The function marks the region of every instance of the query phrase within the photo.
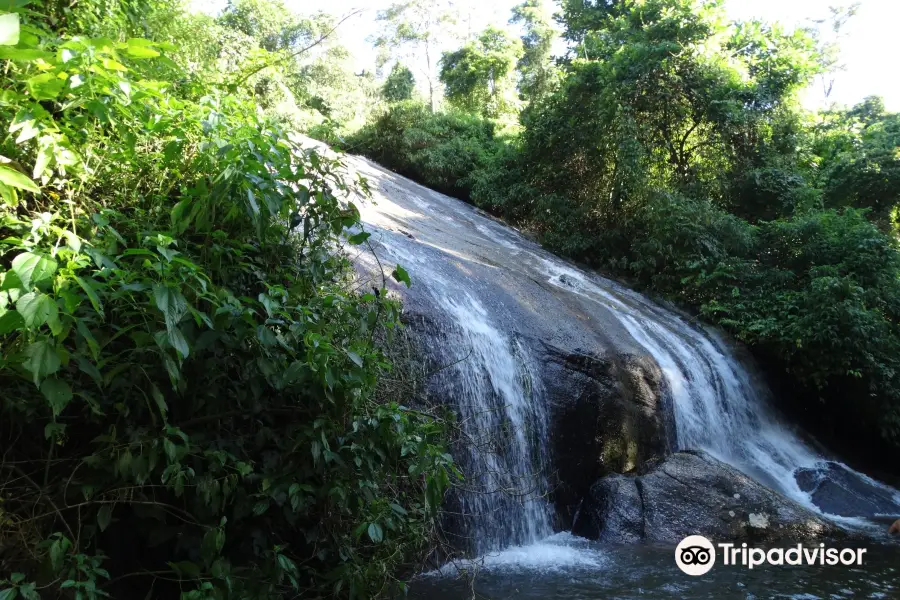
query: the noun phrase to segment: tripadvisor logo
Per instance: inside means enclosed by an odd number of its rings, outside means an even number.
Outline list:
[[[678,545],[675,551],[675,557],[676,563],[680,569],[688,575],[697,576],[705,574],[714,566],[716,558],[715,549],[711,541],[702,536],[696,535],[685,537]]]
[[[720,543],[714,546],[712,542],[703,536],[693,535],[683,539],[675,549],[675,563],[685,573],[692,576],[703,575],[712,569],[716,562],[716,546],[720,549],[719,554],[725,566],[742,566],[750,569],[763,565],[848,565],[863,565],[863,556],[868,549],[836,548],[826,548],[824,543],[809,548],[801,544],[788,548],[774,548],[768,549],[749,547],[745,542],[738,546],[733,543]]]

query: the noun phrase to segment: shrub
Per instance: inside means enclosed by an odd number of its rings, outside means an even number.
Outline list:
[[[378,372],[391,368],[373,339],[396,327],[399,306],[381,293],[354,294],[347,282],[348,261],[337,249],[345,229],[358,223],[358,210],[342,197],[353,191],[338,162],[302,148],[260,114],[254,103],[195,84],[184,90],[172,83],[179,71],[163,55],[174,47],[147,40],[61,37],[33,21],[22,25],[18,45],[2,47],[5,63],[0,119],[11,131],[0,144],[0,346],[0,415],[0,541],[0,596],[35,598],[37,588],[84,598],[119,597],[268,598],[302,595],[375,596],[396,588],[396,573],[422,548],[453,467],[443,447],[443,427],[389,399],[373,400]]]
[[[475,170],[483,167],[498,148],[493,123],[479,117],[460,112],[432,113],[426,105],[409,101],[393,105],[381,116],[350,139],[348,149],[360,152],[387,167],[445,193],[469,200],[472,184],[469,177]]]

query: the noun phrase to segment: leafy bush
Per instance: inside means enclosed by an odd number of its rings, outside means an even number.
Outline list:
[[[743,284],[731,294],[722,294],[704,307],[706,313],[735,332],[740,338],[778,360],[801,384],[815,391],[831,413],[851,416],[856,428],[882,435],[896,444],[900,439],[900,396],[897,392],[898,354],[900,350],[900,283],[897,279],[900,257],[895,241],[882,233],[859,210],[811,212],[760,226],[754,259],[757,267],[742,273]]]
[[[0,144],[0,386],[0,447],[0,596],[7,598],[72,593],[77,597],[281,598],[309,594],[363,597],[389,593],[399,585],[395,575],[423,546],[454,466],[443,445],[444,429],[428,416],[373,397],[378,373],[391,368],[374,340],[397,326],[399,306],[379,292],[357,295],[348,284],[348,261],[338,249],[345,229],[358,223],[358,211],[345,197],[359,188],[344,180],[339,162],[300,147],[261,114],[253,102],[179,79],[177,66],[163,55],[175,47],[135,37],[127,41],[59,35],[35,21],[19,24],[18,15],[0,15],[6,44],[0,119],[10,132]],[[357,233],[349,243],[362,243],[367,234]]]
[[[495,140],[493,123],[477,116],[458,112],[432,113],[426,105],[410,101],[393,105],[371,124],[365,127],[349,140],[349,147],[396,171],[443,192],[468,199],[472,184],[468,176],[486,164],[499,147],[499,142]]]

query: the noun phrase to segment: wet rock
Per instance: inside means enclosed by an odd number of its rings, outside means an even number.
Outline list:
[[[646,541],[676,543],[688,535],[699,534],[716,541],[748,540],[762,542],[784,539],[796,540],[841,535],[841,530],[795,502],[756,482],[742,473],[702,452],[678,452],[652,465],[641,475],[613,475],[600,480],[592,488],[573,530],[577,534],[612,542]]]
[[[662,377],[659,368],[650,359],[629,355],[602,357],[585,353],[568,352],[543,343],[540,348],[533,349],[539,356],[549,410],[554,499],[566,528],[570,524],[579,503],[596,480],[611,473],[628,473],[647,460],[665,455],[669,448],[666,418],[667,411],[663,409],[660,390]]]
[[[836,515],[873,517],[885,515],[900,515],[900,507],[891,491],[846,469],[842,465],[832,462],[825,462],[817,469],[804,468],[798,469],[795,475],[799,487],[810,494],[813,502],[825,512]]]

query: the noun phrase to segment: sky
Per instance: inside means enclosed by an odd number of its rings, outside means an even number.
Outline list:
[[[833,103],[852,105],[870,94],[883,96],[887,109],[900,112],[900,78],[896,64],[900,19],[900,0],[859,0],[859,9],[841,31],[840,46],[840,63],[845,68],[835,76],[830,95],[826,98],[821,80],[814,83],[804,96],[804,104],[813,109]],[[284,0],[286,5],[297,12],[308,13],[323,10],[341,17],[356,9],[363,9],[362,13],[346,21],[339,30],[341,41],[354,55],[358,68],[373,70],[374,54],[367,39],[376,31],[375,18],[378,10],[392,4],[391,0]],[[821,19],[829,16],[829,6],[850,5],[854,0],[724,0],[728,15],[735,20],[758,18],[767,21],[777,21],[790,28],[809,24],[809,19]],[[508,20],[511,7],[522,0],[457,0],[471,19],[471,27],[476,31],[490,23],[503,25]],[[194,7],[212,13],[226,4],[224,0],[191,0]]]

